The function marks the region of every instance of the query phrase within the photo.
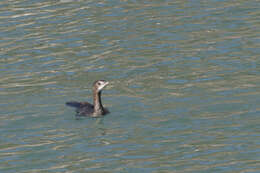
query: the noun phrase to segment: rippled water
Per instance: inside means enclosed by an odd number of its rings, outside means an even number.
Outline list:
[[[87,172],[235,172],[260,172],[260,124],[259,113],[260,91],[259,87],[260,75],[259,64],[260,44],[259,1],[182,1],[120,1],[62,0],[58,1],[44,0],[2,0],[0,4],[0,156],[0,173]],[[111,84],[103,93],[103,101],[111,113],[106,117],[97,119],[87,118],[76,119],[71,108],[65,107],[64,103],[69,100],[92,101],[91,83],[98,79],[109,80]]]

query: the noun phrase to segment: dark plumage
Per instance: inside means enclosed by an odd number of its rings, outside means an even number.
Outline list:
[[[77,116],[85,116],[96,117],[100,117],[110,112],[105,108],[103,107],[101,99],[101,94],[102,90],[105,86],[109,84],[110,83],[103,80],[99,80],[93,83],[93,104],[91,104],[87,102],[75,102],[77,101],[66,102],[67,107],[68,106],[75,107],[76,109]]]

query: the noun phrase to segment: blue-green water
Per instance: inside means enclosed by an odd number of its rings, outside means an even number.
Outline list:
[[[40,173],[53,172],[57,173],[100,172],[151,172],[210,173],[214,172],[237,173],[260,173],[260,88],[260,61],[259,57],[260,51],[260,9],[259,1],[181,1],[111,1],[29,0],[16,1],[12,0],[2,0],[0,6],[0,173]],[[103,103],[111,112],[108,116],[98,119],[87,118],[75,119],[73,109],[65,107],[64,103],[71,100],[92,101],[92,82],[98,79],[105,79],[111,83],[103,93]]]

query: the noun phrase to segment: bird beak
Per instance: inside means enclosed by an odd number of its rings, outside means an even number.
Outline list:
[[[104,86],[108,85],[109,83],[110,82],[105,82]]]

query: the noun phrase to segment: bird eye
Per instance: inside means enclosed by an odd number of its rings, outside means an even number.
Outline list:
[[[101,83],[99,82],[96,84],[101,85]]]

